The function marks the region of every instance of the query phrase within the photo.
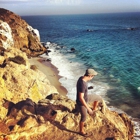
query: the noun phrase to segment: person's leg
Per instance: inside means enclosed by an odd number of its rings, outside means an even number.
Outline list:
[[[84,126],[84,122],[81,122],[81,120],[79,125],[80,129],[80,133],[85,134]]]
[[[97,110],[98,105],[98,101],[94,101],[93,106],[93,110]]]
[[[80,106],[81,119],[79,124],[80,132],[81,134],[85,134],[84,125],[85,119],[86,121],[87,114],[87,110],[84,106]]]

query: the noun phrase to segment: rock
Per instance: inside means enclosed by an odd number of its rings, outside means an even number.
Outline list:
[[[79,128],[80,113],[71,111],[75,109],[75,101],[70,100],[66,97],[59,94],[52,94],[48,96],[47,95],[47,99],[40,100],[37,104],[30,99],[24,100],[19,102],[15,104],[13,103],[9,103],[12,105],[8,115],[5,120],[4,130],[0,129],[0,132],[5,135],[1,135],[1,138],[8,138],[8,140],[14,138],[15,140],[22,139],[28,140],[32,139],[36,140],[37,139],[44,140],[45,138],[50,139],[58,140],[61,138],[62,140],[71,139],[76,139],[85,140],[85,137],[78,134]],[[111,140],[109,139],[118,140],[132,140],[134,132],[133,125],[130,118],[125,114],[120,114],[113,112],[106,108],[106,113],[104,114],[99,110],[95,112],[96,113],[88,117],[85,125],[85,129],[90,133],[88,140]],[[0,126],[4,123],[1,121]]]
[[[133,30],[131,31],[138,29],[134,27],[130,27],[132,28],[126,28],[129,30]]]
[[[12,31],[9,25],[7,25],[9,24],[5,22],[0,19],[0,40],[1,44],[0,42],[1,46],[3,46],[3,48],[7,49],[7,48],[15,46],[14,45],[14,41],[12,35]]]
[[[37,29],[33,29],[32,27],[28,25],[27,28],[29,31],[29,32],[38,37],[39,42],[40,40],[40,35],[38,30]]]
[[[2,59],[0,59],[4,61],[0,63],[0,93],[1,91],[0,99],[4,98],[13,102],[16,103],[27,98],[29,98],[33,100],[35,102],[39,102],[37,101],[44,98],[48,95],[52,93],[50,92],[57,92],[56,88],[49,84],[51,83],[46,79],[43,78],[47,76],[35,68],[35,71],[31,66],[25,53],[16,48],[10,48],[4,51],[4,56],[1,56]]]
[[[75,48],[70,48],[72,49],[66,51],[69,53],[74,53],[76,51]]]
[[[75,51],[75,48],[71,48],[71,51]]]
[[[95,30],[87,29],[87,32],[93,32]]]
[[[52,50],[47,50],[47,53],[50,53],[51,51]]]
[[[34,29],[29,25],[19,16],[8,10],[1,8],[0,9],[0,44],[6,49],[10,47],[13,47],[18,48],[25,52],[29,56],[37,56],[46,52],[46,48],[40,43],[40,38],[39,31],[36,29]]]

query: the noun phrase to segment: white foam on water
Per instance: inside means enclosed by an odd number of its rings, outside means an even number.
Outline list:
[[[67,94],[68,98],[69,98],[75,101],[76,99],[76,84],[79,77],[84,75],[85,71],[87,68],[82,61],[77,59],[74,53],[61,53],[61,47],[56,44],[54,44],[48,43],[47,46],[48,48],[48,45],[51,51],[48,57],[45,53],[41,56],[47,59],[49,58],[51,59],[51,63],[58,68],[59,74],[59,75],[63,77],[59,79],[60,82],[62,86],[63,86],[67,89],[68,93]],[[106,83],[100,82],[100,78],[99,80],[94,80],[94,79],[88,83],[88,86],[93,86],[94,88],[89,90],[88,92],[89,96],[89,101],[92,101],[93,97],[94,99],[94,94],[101,96],[105,101],[105,102],[109,102],[109,100],[106,95],[108,89],[110,88],[108,84]],[[137,136],[140,136],[140,121],[139,119],[137,120],[133,120],[135,129],[136,137],[133,139],[136,140],[140,140]],[[110,110],[115,111],[120,113],[124,113],[123,111],[114,107],[109,107]],[[71,58],[74,58],[74,61],[71,60]]]
[[[70,53],[70,50],[69,53],[65,52],[66,53],[62,53],[63,48],[60,47],[60,46],[49,44],[49,47],[51,51],[49,54],[49,55],[51,59],[51,63],[58,68],[59,74],[59,75],[63,77],[59,79],[60,83],[66,88],[68,92],[67,95],[70,99],[75,100],[76,100],[76,84],[79,77],[84,75],[85,71],[87,68],[82,61],[83,60],[79,60],[74,53]],[[94,94],[100,95],[104,97],[105,97],[106,92],[108,88],[104,83],[98,82],[92,82],[92,81],[87,84],[90,86],[94,86],[94,89],[90,90],[89,89],[89,94],[96,93]],[[45,56],[43,57],[47,57],[49,56]],[[72,60],[73,58],[74,60],[74,61]],[[90,96],[91,98],[91,95]]]

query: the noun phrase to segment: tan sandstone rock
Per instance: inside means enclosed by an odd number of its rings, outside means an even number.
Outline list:
[[[3,62],[1,62],[0,67],[0,100],[4,99],[14,102],[12,103],[16,103],[25,99],[29,98],[33,100],[34,102],[38,102],[39,100],[45,98],[47,94],[48,95],[52,93],[58,93],[58,92],[55,87],[53,87],[47,79],[47,78],[44,80],[45,75],[37,69],[36,70],[32,69],[27,57],[25,53],[16,48],[10,48],[4,51]],[[7,111],[2,107],[0,110],[0,118],[4,118],[6,114]],[[2,105],[2,101],[0,104]]]
[[[29,56],[37,56],[46,52],[46,48],[42,46],[41,42],[40,44],[40,40],[39,31],[38,33],[37,29],[34,29],[24,21],[21,17],[10,11],[2,8],[0,8],[0,47],[3,46],[4,48],[13,47],[18,48],[25,52]]]
[[[79,129],[79,125],[80,115],[75,105],[76,104],[74,101],[70,100],[66,97],[59,94],[53,94],[46,97],[46,99],[41,100],[37,103],[36,103],[29,99],[24,100],[14,104],[11,102],[7,103],[8,108],[10,108],[7,116],[5,120],[5,130],[0,129],[1,134],[1,138],[4,138],[17,140],[21,139],[28,140],[32,139],[37,140],[37,139],[44,140],[44,139],[49,140],[51,139],[56,140],[62,139],[63,140],[70,140],[68,139],[77,140],[104,140],[108,139],[117,140],[133,140],[133,136],[134,132],[133,125],[130,118],[125,114],[120,114],[110,111],[106,106],[105,115],[100,110],[96,111],[93,115],[89,115],[85,124],[85,128],[89,134],[89,137],[84,137],[78,134]],[[69,100],[69,107],[66,102]]]

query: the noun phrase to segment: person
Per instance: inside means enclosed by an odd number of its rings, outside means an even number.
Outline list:
[[[76,103],[79,109],[81,116],[81,118],[79,124],[80,132],[78,133],[84,136],[88,135],[87,134],[84,129],[84,124],[86,120],[87,115],[87,111],[89,114],[93,114],[93,110],[89,107],[87,103],[88,101],[88,84],[87,82],[93,79],[94,76],[98,74],[94,69],[87,69],[84,75],[85,76],[82,76],[78,79],[76,87],[77,91],[76,99]]]

